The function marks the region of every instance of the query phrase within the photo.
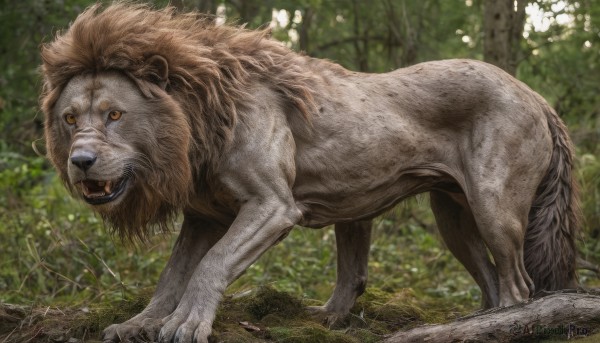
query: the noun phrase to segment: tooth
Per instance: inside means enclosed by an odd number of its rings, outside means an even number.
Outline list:
[[[103,192],[96,192],[98,193],[93,193],[88,196],[88,197],[93,198],[91,197],[95,198],[104,196],[106,194]]]
[[[106,181],[106,182],[104,186],[104,190],[106,194],[110,194],[111,193],[112,183],[111,181]]]
[[[90,194],[90,192],[88,188],[85,184],[86,183],[82,183],[82,188],[84,195],[89,196]]]

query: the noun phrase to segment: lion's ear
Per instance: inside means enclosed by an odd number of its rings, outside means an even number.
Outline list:
[[[147,63],[151,66],[152,73],[151,71],[152,82],[156,84],[165,91],[168,83],[168,79],[169,69],[167,60],[163,57],[159,55],[153,55],[147,59]]]

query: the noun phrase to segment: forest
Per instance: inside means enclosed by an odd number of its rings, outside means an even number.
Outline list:
[[[542,95],[563,119],[576,146],[576,175],[580,185],[583,219],[577,247],[579,254],[579,281],[584,288],[600,288],[600,29],[600,1],[590,0],[418,0],[173,0],[169,3],[181,11],[196,10],[206,13],[219,24],[271,29],[273,37],[292,49],[312,57],[328,59],[356,72],[382,73],[428,61],[455,58],[479,59],[501,67]],[[44,119],[38,102],[41,86],[39,47],[72,22],[93,0],[0,0],[0,305],[0,342],[98,342],[101,330],[109,324],[121,322],[143,309],[169,256],[181,219],[175,220],[173,233],[157,233],[146,245],[123,242],[108,233],[102,219],[70,195],[45,156],[46,150],[43,134]],[[335,235],[332,229],[314,230],[296,227],[285,240],[267,252],[227,289],[225,299],[218,312],[211,339],[216,342],[378,342],[395,332],[427,324],[447,323],[477,311],[481,304],[481,292],[469,274],[444,245],[438,233],[427,193],[405,201],[374,221],[367,290],[355,306],[349,319],[330,327],[304,314],[303,307],[325,303],[336,283]],[[596,318],[596,327],[585,327],[574,335],[558,330],[532,330],[529,337],[532,341],[577,339],[593,342],[600,327]],[[150,1],[158,8],[169,5],[167,0]]]

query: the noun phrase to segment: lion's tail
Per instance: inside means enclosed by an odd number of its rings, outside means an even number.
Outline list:
[[[580,212],[577,182],[574,177],[573,162],[574,156],[573,147],[565,126],[554,110],[544,102],[544,106],[553,143],[553,151],[550,164],[546,174],[539,186],[529,214],[529,222],[526,233],[524,251],[525,266],[528,273],[533,280],[536,291],[545,290],[554,290],[577,287],[578,282],[576,272],[576,260],[577,256],[575,243],[580,223]]]

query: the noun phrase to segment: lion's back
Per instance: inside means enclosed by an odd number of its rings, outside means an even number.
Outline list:
[[[523,83],[497,67],[481,61],[462,59],[451,59],[438,61],[426,62],[380,75],[397,96],[391,99],[400,110],[404,116],[412,116],[420,119],[425,125],[429,120],[433,126],[457,124],[461,125],[470,123],[477,117],[497,114],[512,120],[528,120],[533,117],[537,120],[545,120],[545,114],[539,108],[546,103],[543,98]]]

